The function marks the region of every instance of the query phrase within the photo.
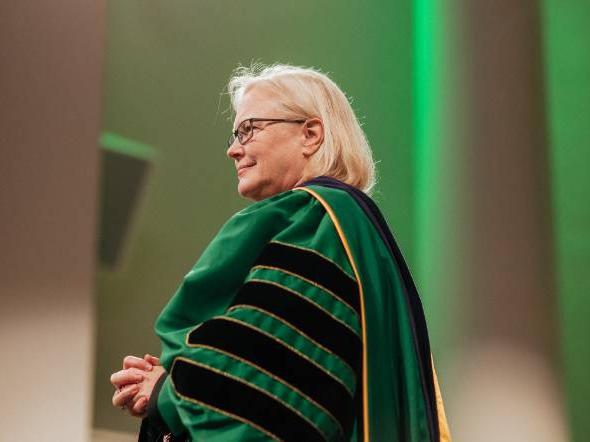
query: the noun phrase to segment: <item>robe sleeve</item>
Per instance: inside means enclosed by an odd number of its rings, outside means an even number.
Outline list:
[[[169,376],[162,382],[157,399],[155,412],[174,434],[187,434],[191,440],[223,441],[234,440],[334,441],[350,439],[354,423],[355,403],[362,350],[359,305],[359,288],[336,230],[322,206],[314,200],[310,200],[303,211],[292,215],[289,222],[261,244],[227,307],[219,314],[190,327],[179,326],[176,352],[168,367]]]

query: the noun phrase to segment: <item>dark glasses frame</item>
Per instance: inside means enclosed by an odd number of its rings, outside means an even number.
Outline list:
[[[264,118],[249,118],[240,122],[236,130],[231,133],[227,141],[227,148],[231,147],[237,138],[239,142],[243,145],[249,141],[253,136],[255,127],[252,123],[257,122],[285,123],[296,123],[300,124],[306,122],[306,119],[286,119]],[[250,123],[248,131],[244,131],[244,124],[248,122]],[[258,128],[257,129],[262,130],[265,128]]]

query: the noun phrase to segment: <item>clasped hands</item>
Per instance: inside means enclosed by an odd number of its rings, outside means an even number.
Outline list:
[[[147,406],[154,387],[158,380],[165,372],[158,358],[148,354],[146,354],[143,359],[138,357],[129,355],[124,358],[123,363],[123,369],[112,374],[110,380],[115,389],[112,399],[113,406],[123,409],[127,409],[130,415],[142,418],[146,416]]]

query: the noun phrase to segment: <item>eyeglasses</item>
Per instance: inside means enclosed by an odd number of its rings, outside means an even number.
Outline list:
[[[227,145],[228,148],[234,143],[237,138],[242,145],[248,142],[253,137],[254,129],[264,130],[264,127],[257,127],[252,124],[255,122],[270,122],[271,124],[278,123],[296,123],[301,124],[308,120],[303,119],[281,119],[259,118],[249,118],[240,123],[235,131],[231,133],[230,137],[228,138]]]

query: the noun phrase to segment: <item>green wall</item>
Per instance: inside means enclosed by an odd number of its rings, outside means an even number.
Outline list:
[[[455,231],[467,195],[458,184],[468,173],[457,149],[448,148],[465,142],[463,130],[470,129],[469,115],[464,115],[462,66],[466,56],[462,46],[462,3],[427,0],[290,2],[251,1],[247,2],[178,0],[173,2],[128,0],[108,2],[107,51],[104,84],[102,129],[154,147],[158,153],[122,267],[116,272],[100,270],[97,277],[97,306],[98,313],[94,425],[98,427],[134,431],[138,423],[109,405],[112,392],[108,379],[125,354],[159,353],[159,344],[152,331],[153,320],[216,231],[229,216],[248,203],[237,196],[235,170],[225,156],[225,141],[231,128],[224,86],[234,66],[257,60],[265,63],[280,62],[316,67],[328,73],[350,97],[372,145],[378,164],[379,182],[375,194],[410,265],[421,291],[430,328],[434,356],[440,361],[462,336],[461,314],[467,307],[448,294],[458,293],[471,263],[459,262],[464,232]],[[585,413],[590,384],[584,380],[590,357],[587,343],[590,282],[585,268],[590,261],[590,215],[588,174],[590,130],[590,56],[590,3],[584,0],[542,2],[544,31],[547,122],[551,155],[552,204],[561,322],[561,346],[571,427],[574,440],[583,440],[590,429]],[[455,237],[456,252],[441,246]],[[444,373],[439,372],[445,392]]]
[[[566,2],[555,0],[544,0],[543,5],[545,31],[544,35],[548,122],[551,150],[552,195],[556,244],[555,244],[561,319],[561,344],[567,402],[572,437],[574,441],[586,441],[590,432],[590,421],[587,417],[590,384],[588,380],[588,369],[590,365],[590,324],[588,318],[590,311],[590,279],[587,272],[590,259],[590,57],[590,2],[583,0],[573,0]]]
[[[111,388],[107,377],[120,366],[124,354],[159,353],[159,344],[152,331],[153,321],[186,272],[221,225],[230,215],[247,203],[236,195],[235,169],[225,156],[225,141],[231,128],[227,113],[228,101],[222,92],[233,67],[256,60],[267,63],[282,62],[319,68],[331,76],[353,100],[353,105],[364,125],[377,159],[380,179],[375,195],[390,222],[402,249],[412,265],[414,261],[413,147],[412,66],[412,5],[406,0],[363,2],[323,1],[276,2],[262,1],[237,2],[224,0],[209,2],[187,0],[171,2],[137,0],[108,3],[108,33],[102,129],[155,147],[158,153],[123,264],[118,272],[99,271],[97,282],[98,313],[94,426],[133,431],[138,423],[110,405]]]

